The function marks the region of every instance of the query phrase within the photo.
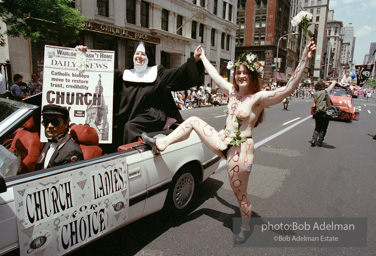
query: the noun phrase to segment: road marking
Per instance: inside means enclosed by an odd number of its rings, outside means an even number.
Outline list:
[[[255,143],[254,147],[255,149],[261,146],[271,140],[285,133],[293,128],[298,125],[302,123],[310,118],[312,118],[312,115],[309,115],[303,119],[291,125],[276,133],[264,139],[259,142]]]
[[[369,110],[367,110],[370,115],[371,113],[371,111]]]
[[[287,122],[286,122],[282,124],[283,126],[295,121],[300,119],[300,117],[299,117],[297,118],[296,118]]]
[[[224,117],[228,115],[224,114],[223,115],[215,116],[215,118]]]

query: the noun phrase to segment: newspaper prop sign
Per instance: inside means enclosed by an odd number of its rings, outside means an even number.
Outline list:
[[[70,48],[46,45],[45,48],[42,105],[51,104],[55,104],[67,107],[69,109],[71,122],[77,124],[87,124],[96,129],[99,137],[99,143],[112,143],[112,128],[113,122],[112,118],[113,108],[114,56],[114,51],[92,50],[88,50],[84,53],[73,48]],[[46,141],[43,131],[42,133],[42,141]]]
[[[90,166],[70,172],[57,175],[14,187],[15,206],[17,221],[20,251],[21,255],[62,255],[116,228],[128,219],[129,203],[129,185],[126,164],[118,160]]]

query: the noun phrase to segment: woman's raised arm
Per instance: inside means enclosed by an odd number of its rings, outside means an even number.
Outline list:
[[[263,108],[280,103],[284,98],[293,93],[298,86],[304,73],[305,68],[308,61],[313,55],[316,48],[316,46],[314,42],[312,38],[305,48],[300,61],[297,67],[285,87],[282,87],[272,91],[262,91],[258,93],[260,99],[260,103]]]
[[[200,57],[203,63],[205,68],[207,71],[209,75],[214,81],[217,84],[221,91],[227,95],[229,95],[229,91],[230,92],[233,85],[229,82],[227,81],[221,76],[220,75],[216,69],[210,62],[205,55],[204,51],[202,48],[202,46],[198,46],[196,50],[197,51],[198,51]]]

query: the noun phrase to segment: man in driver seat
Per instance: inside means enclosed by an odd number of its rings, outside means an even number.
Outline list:
[[[47,168],[77,161],[83,159],[83,154],[79,145],[73,140],[68,132],[69,130],[69,111],[64,107],[53,104],[50,104],[43,107],[42,114],[42,123],[45,128],[45,134],[48,139],[48,143],[46,143],[42,150],[36,165],[36,170],[46,169]]]

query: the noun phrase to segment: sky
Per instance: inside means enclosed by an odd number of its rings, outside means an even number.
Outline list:
[[[351,22],[354,26],[356,40],[355,45],[354,64],[363,64],[364,56],[369,53],[370,45],[371,42],[376,42],[376,0],[329,0],[329,9],[334,11],[334,20],[343,21],[343,26],[347,26]]]

